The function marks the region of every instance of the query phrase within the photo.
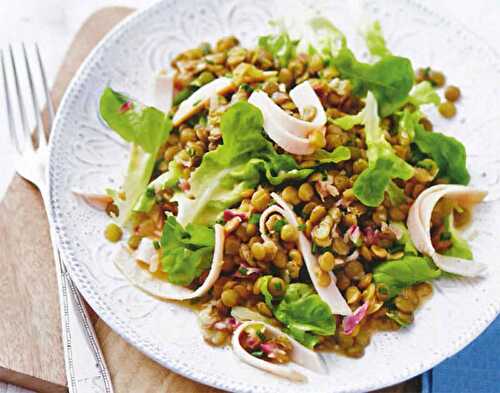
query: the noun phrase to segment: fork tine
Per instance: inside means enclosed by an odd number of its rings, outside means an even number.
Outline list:
[[[30,66],[26,49],[24,42],[22,46],[23,53],[26,70],[28,78],[28,81],[31,93],[32,102],[34,110],[35,116],[36,126],[35,131],[35,135],[38,142],[39,146],[46,145],[47,143],[44,131],[43,124],[41,117],[41,112],[34,83]]]
[[[11,45],[9,45],[9,50],[12,68],[13,74],[14,76],[15,88],[18,100],[20,116],[24,135],[25,135],[25,139],[28,139],[28,142],[30,142],[31,137],[29,128],[25,109],[19,82],[16,65],[14,58],[13,50]],[[32,143],[25,143],[27,141],[24,141],[24,144],[32,147]],[[22,146],[21,149],[24,149],[25,146]]]
[[[0,58],[4,88],[6,105],[8,125],[9,125],[9,131],[11,142],[19,153],[21,153],[20,143],[19,142],[15,127],[14,116],[13,114],[9,86],[7,81],[3,49],[0,53]]]
[[[54,118],[54,109],[52,100],[48,86],[45,69],[41,57],[39,47],[37,43],[35,43],[35,47],[39,66],[42,78],[42,80],[46,101],[48,116],[48,131],[51,131]]]

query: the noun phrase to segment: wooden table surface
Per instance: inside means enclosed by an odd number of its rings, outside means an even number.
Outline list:
[[[0,250],[0,261],[2,268],[0,279],[0,309],[2,313],[0,320],[0,379],[11,384],[0,383],[0,393],[19,393],[27,391],[13,385],[19,385],[41,392],[66,392],[63,355],[60,333],[60,321],[54,265],[51,252],[46,217],[40,197],[36,189],[19,177],[15,177],[0,205],[0,232],[2,239]],[[146,393],[150,392],[203,393],[218,392],[218,390],[189,380],[171,372],[157,364],[129,345],[94,314],[94,326],[111,374],[116,393]],[[91,16],[81,28],[67,54],[52,90],[54,102],[58,105],[69,82],[81,63],[95,45],[111,27],[131,13],[131,9],[121,7],[103,8]],[[419,392],[420,380],[416,378],[408,382],[379,391],[386,393]]]

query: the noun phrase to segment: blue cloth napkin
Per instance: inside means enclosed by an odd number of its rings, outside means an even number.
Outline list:
[[[500,316],[488,328],[485,332],[463,350],[454,356],[446,360],[431,370],[422,375],[422,393],[500,393]]]

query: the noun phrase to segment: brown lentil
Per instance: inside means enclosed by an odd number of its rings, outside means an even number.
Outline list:
[[[447,87],[445,91],[445,97],[448,101],[453,102],[457,101],[460,97],[461,93],[459,88],[455,86],[451,85]]]

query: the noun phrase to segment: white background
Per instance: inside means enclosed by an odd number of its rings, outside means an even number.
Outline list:
[[[52,83],[66,51],[74,36],[85,19],[93,12],[102,7],[114,5],[120,5],[138,8],[144,7],[156,0],[0,0],[0,49],[5,50],[9,44],[18,45],[22,42],[28,43],[38,42],[46,65],[49,82]],[[500,53],[500,25],[498,21],[500,17],[500,2],[496,0],[479,0],[474,1],[462,0],[420,0],[421,3],[441,14],[460,22],[476,34],[484,39],[495,49]],[[9,147],[5,107],[3,99],[3,91],[0,95],[0,199],[4,193],[13,174],[12,151]],[[19,393],[18,389],[12,386],[8,387],[0,382],[0,392]]]

